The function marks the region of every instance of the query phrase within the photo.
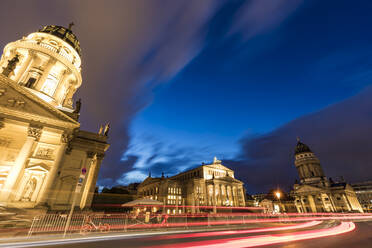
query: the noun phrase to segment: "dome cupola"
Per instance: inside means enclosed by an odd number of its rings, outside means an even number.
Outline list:
[[[68,28],[62,27],[64,26],[51,25],[45,26],[37,32],[41,32],[51,34],[65,41],[73,47],[79,55],[80,56],[81,56],[81,52],[80,43],[77,38],[75,34],[74,35],[71,29],[74,24],[70,23]]]
[[[297,138],[297,144],[295,148],[295,155],[302,153],[312,152],[310,148],[305,144],[301,142],[299,138]]]
[[[8,77],[15,82],[48,103],[61,110],[69,112],[73,112],[73,97],[76,90],[80,87],[82,82],[81,73],[81,52],[80,43],[75,35],[71,30],[73,23],[71,23],[68,28],[62,26],[52,25],[45,26],[36,32],[32,33],[21,39],[10,43],[5,46],[0,62],[0,68],[3,68],[2,74]]]

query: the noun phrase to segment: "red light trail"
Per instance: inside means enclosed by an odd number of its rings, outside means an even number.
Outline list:
[[[258,246],[275,244],[287,242],[305,240],[324,237],[338,235],[346,233],[354,230],[356,225],[352,222],[341,222],[341,224],[337,226],[329,228],[322,228],[324,229],[295,232],[288,234],[264,235],[252,236],[244,238],[239,238],[219,239],[211,241],[210,240],[206,241],[191,242],[185,243],[167,245],[155,246],[153,247],[172,248],[184,248],[188,247],[203,248],[233,248],[254,247]]]
[[[304,228],[312,227],[321,223],[321,221],[310,221],[312,222],[307,222],[299,224],[291,225],[276,227],[270,227],[251,229],[240,230],[224,231],[207,232],[199,233],[178,234],[172,235],[167,235],[150,238],[152,240],[176,239],[188,238],[205,237],[219,236],[226,235],[231,235],[244,234],[253,233],[266,232],[277,231],[290,230]]]

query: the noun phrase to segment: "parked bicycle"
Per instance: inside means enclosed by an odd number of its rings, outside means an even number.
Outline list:
[[[94,223],[91,217],[92,216],[87,216],[87,218],[84,225],[82,226],[80,230],[80,234],[84,235],[93,231],[100,231],[101,233],[105,233],[109,232],[111,227],[110,226],[108,223],[101,223],[100,221],[98,225],[97,225]]]

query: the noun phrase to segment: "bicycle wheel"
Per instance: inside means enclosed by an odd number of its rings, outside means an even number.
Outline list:
[[[90,232],[92,231],[92,226],[90,224],[86,224],[82,226],[80,230],[80,234],[85,235]]]
[[[100,225],[100,230],[102,233],[106,233],[110,231],[110,225],[106,223],[107,224]]]

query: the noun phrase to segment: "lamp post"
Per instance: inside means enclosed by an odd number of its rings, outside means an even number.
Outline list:
[[[69,228],[71,220],[75,206],[78,194],[82,191],[81,190],[82,184],[85,178],[86,171],[87,171],[85,167],[83,169],[82,167],[81,173],[79,177],[78,182],[76,186],[75,191],[73,194],[73,200],[71,206],[71,207],[65,227],[63,237],[65,238],[67,232]]]
[[[281,198],[281,194],[278,190],[275,194],[275,195],[279,201],[279,212],[281,212],[280,208],[281,208],[280,204],[281,206],[280,196]]]

